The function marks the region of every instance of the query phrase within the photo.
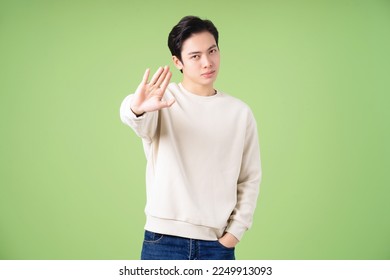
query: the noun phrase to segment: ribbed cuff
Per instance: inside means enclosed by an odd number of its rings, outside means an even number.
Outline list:
[[[227,227],[225,231],[230,233],[235,236],[238,240],[241,240],[243,236],[247,229],[247,227],[240,223],[234,220],[233,219]]]

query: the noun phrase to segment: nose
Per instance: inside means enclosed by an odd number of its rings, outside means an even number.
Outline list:
[[[204,68],[207,68],[212,66],[212,62],[209,56],[207,55],[205,55],[203,60],[202,63]]]

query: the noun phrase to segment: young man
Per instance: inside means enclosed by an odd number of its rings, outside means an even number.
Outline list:
[[[170,32],[168,42],[175,67],[183,73],[182,83],[170,83],[171,73],[167,66],[159,68],[148,83],[150,70],[146,70],[142,80],[135,93],[126,97],[121,106],[120,113],[122,121],[131,127],[142,140],[147,159],[146,178],[147,200],[145,211],[147,218],[141,259],[235,259],[234,249],[246,230],[251,226],[259,190],[261,175],[260,153],[255,119],[249,107],[241,101],[217,90],[213,86],[218,74],[220,62],[220,53],[218,45],[218,31],[211,21],[187,15]]]

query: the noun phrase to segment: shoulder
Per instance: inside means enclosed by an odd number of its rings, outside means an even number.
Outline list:
[[[249,105],[242,100],[236,97],[222,91],[218,91],[218,92],[227,104],[228,102],[229,104],[229,106],[235,106],[233,107],[243,111],[251,114],[252,112],[252,111]]]
[[[173,82],[168,85],[164,94],[163,100],[164,99],[169,99],[174,98],[176,97],[179,92],[180,94],[180,88],[178,84]]]
[[[167,91],[175,93],[180,92],[180,88],[178,84],[174,82],[171,82],[167,87]]]
[[[257,122],[254,114],[250,106],[242,100],[229,94],[219,91],[218,92],[222,95],[224,100],[225,99],[227,103],[223,105],[225,108],[229,108],[229,112],[233,113],[235,112],[236,117],[240,116],[244,122],[246,122],[248,127],[249,126],[253,127],[257,126]]]

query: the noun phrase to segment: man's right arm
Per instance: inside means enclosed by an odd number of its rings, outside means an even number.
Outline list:
[[[120,117],[123,123],[131,127],[138,136],[150,142],[151,142],[156,130],[158,121],[158,111],[156,111],[145,113],[140,116],[138,116],[132,111],[131,106],[132,101],[134,97],[134,94],[131,94],[124,99],[121,105],[120,110]]]
[[[163,96],[168,85],[172,74],[167,66],[163,68],[160,67],[153,76],[149,83],[148,81],[149,73],[149,69],[146,70],[142,80],[135,93],[126,97],[121,105],[120,112],[121,120],[135,131],[137,135],[149,142],[151,141],[156,131],[158,119],[158,111],[161,109],[170,107],[174,103],[175,99],[167,100],[163,100]]]

